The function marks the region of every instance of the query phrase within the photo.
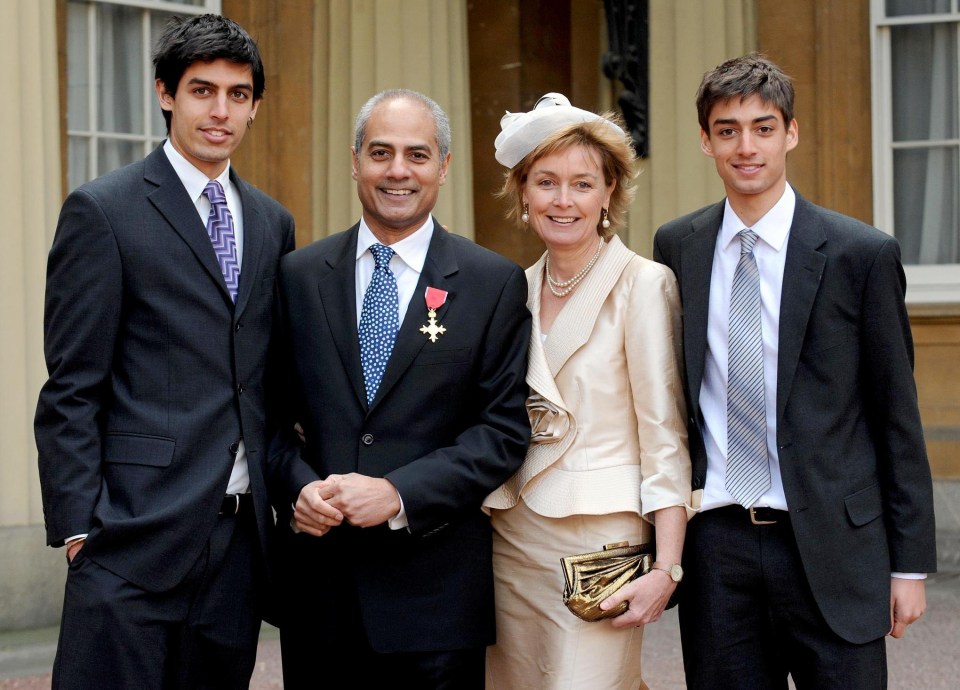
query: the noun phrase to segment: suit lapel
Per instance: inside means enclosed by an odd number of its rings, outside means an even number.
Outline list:
[[[149,200],[190,248],[202,266],[218,286],[227,301],[231,300],[218,262],[204,224],[200,219],[193,201],[189,198],[183,185],[160,146],[145,159],[145,180],[157,188],[148,195]]]
[[[250,194],[247,186],[231,168],[230,174],[231,180],[239,192],[243,211],[243,256],[239,281],[239,286],[235,312],[235,319],[239,317],[243,312],[249,300],[250,296],[261,273],[259,269],[264,238],[267,229],[265,225],[264,215],[260,206],[256,199]]]
[[[561,409],[568,409],[556,384],[554,376],[547,362],[545,348],[542,339],[542,330],[539,317],[545,260],[545,253],[535,264],[526,271],[526,275],[528,283],[528,297],[527,306],[532,316],[532,329],[530,342],[528,350],[528,367],[526,381],[530,388]]]
[[[694,403],[698,400],[703,376],[707,339],[710,284],[716,243],[722,219],[724,203],[720,202],[693,220],[690,233],[681,239],[680,250],[680,259],[677,276],[683,297],[684,352],[689,398]]]
[[[324,273],[318,282],[318,290],[327,321],[327,325],[356,395],[362,405],[366,406],[366,394],[361,365],[357,326],[356,303],[356,249],[359,223],[342,236],[341,246],[328,254],[324,259],[329,270]]]
[[[423,268],[416,288],[409,303],[385,372],[370,409],[374,408],[400,379],[410,366],[419,352],[429,340],[419,329],[426,324],[426,316],[425,291],[428,286],[447,291],[447,300],[437,311],[437,324],[442,323],[445,315],[457,298],[449,280],[459,269],[453,243],[438,222],[434,218],[434,230]]]
[[[606,248],[597,263],[580,286],[557,316],[552,327],[544,348],[547,363],[553,376],[557,374],[569,358],[586,343],[591,334],[603,304],[629,260],[633,257],[633,253],[625,248],[619,238],[615,236]],[[542,271],[537,279],[542,283]]]
[[[819,250],[826,240],[815,206],[797,194],[795,214],[789,234],[783,280],[779,324],[779,341],[777,387],[777,420],[781,420],[797,368],[804,337],[814,301],[818,291],[826,258]]]

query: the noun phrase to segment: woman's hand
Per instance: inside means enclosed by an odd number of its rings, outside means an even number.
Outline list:
[[[660,618],[677,585],[666,571],[652,570],[645,575],[625,585],[601,603],[601,607],[604,611],[615,607],[625,600],[628,604],[627,612],[610,620],[614,628],[634,627],[655,622]]]
[[[628,602],[628,609],[624,614],[612,619],[613,626],[617,628],[633,627],[658,621],[677,586],[668,572],[657,568],[624,586],[600,605],[606,611],[624,601]],[[654,511],[651,516],[656,528],[656,560],[666,563],[680,563],[687,519],[685,508],[681,506],[671,506]]]

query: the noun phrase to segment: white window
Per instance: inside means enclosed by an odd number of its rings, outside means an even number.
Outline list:
[[[960,68],[960,0],[871,0],[873,86],[874,192],[874,217],[877,227],[894,235],[901,244],[908,283],[907,300],[912,303],[933,302],[960,302]]]
[[[166,127],[155,95],[152,59],[153,45],[167,20],[174,15],[185,16],[220,11],[220,0],[70,0],[67,4],[67,90],[68,184],[69,190],[104,173],[142,158],[166,137]]]

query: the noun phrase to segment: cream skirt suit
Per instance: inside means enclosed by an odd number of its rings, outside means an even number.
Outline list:
[[[635,255],[615,236],[557,317],[548,336],[540,330],[539,314],[545,255],[527,271],[529,308],[534,317],[527,380],[531,390],[527,405],[533,432],[524,464],[513,477],[484,501],[494,528],[494,561],[498,643],[487,651],[487,690],[551,689],[596,690],[643,687],[640,668],[642,628],[615,630],[607,620],[588,624],[574,616],[562,603],[563,578],[560,566],[561,556],[598,550],[610,542],[645,543],[653,538],[649,515],[660,508],[691,505],[691,471],[687,443],[681,369],[681,308],[675,279],[670,269]]]

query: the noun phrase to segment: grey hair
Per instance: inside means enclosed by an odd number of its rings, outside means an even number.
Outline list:
[[[448,116],[434,100],[418,92],[407,89],[388,89],[380,92],[370,98],[361,108],[356,118],[355,125],[355,149],[359,154],[364,139],[368,122],[376,106],[385,101],[397,99],[407,99],[417,101],[424,105],[431,114],[435,124],[436,134],[436,140],[441,160],[445,159],[451,148],[452,135]]]

